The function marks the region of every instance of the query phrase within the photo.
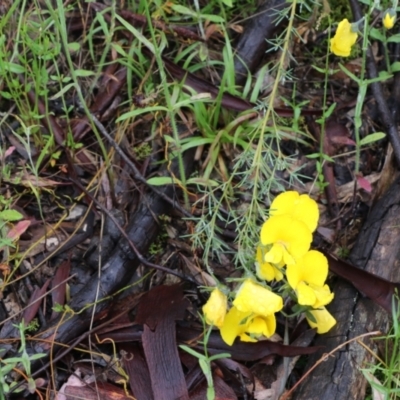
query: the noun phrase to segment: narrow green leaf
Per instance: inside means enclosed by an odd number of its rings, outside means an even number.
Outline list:
[[[95,75],[95,72],[87,70],[79,69],[78,69],[74,72],[77,77],[86,77]]]
[[[153,107],[139,108],[137,109],[123,114],[118,118],[116,122],[121,122],[127,119],[132,118],[141,114],[146,113],[161,111],[163,111],[168,112],[168,108],[161,106],[151,106]]]
[[[360,144],[361,146],[375,142],[380,140],[386,137],[386,134],[382,132],[375,132],[367,136],[360,140]]]
[[[154,186],[161,186],[175,183],[173,178],[169,177],[154,177],[147,180],[147,183]]]
[[[130,24],[117,14],[116,15],[116,19],[127,29],[145,46],[154,54],[155,52],[153,44],[140,32]]]
[[[25,72],[25,68],[19,64],[17,64],[9,62],[3,62],[4,70],[0,70],[1,73],[4,73],[5,71],[17,74],[20,74]]]
[[[197,13],[189,8],[182,5],[179,5],[175,4],[174,6],[173,4],[171,8],[178,13],[185,15],[189,15],[193,17],[196,17],[197,15]]]

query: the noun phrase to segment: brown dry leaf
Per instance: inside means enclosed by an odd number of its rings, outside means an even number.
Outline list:
[[[191,276],[201,285],[212,287],[216,286],[216,282],[214,278],[189,259],[182,254],[180,254],[181,257],[184,261],[189,271]]]
[[[262,384],[259,379],[256,379],[255,384],[254,395],[254,399],[257,400],[271,400],[276,398],[274,389],[269,388],[265,388]]]
[[[3,304],[6,310],[8,315],[11,316],[17,315],[21,312],[21,308],[19,304],[17,295],[13,292],[10,292],[3,300]]]
[[[0,263],[0,272],[1,270],[4,277],[5,277],[10,274],[11,270],[10,266],[9,265],[9,264],[4,263]]]
[[[85,385],[85,383],[81,378],[80,380],[81,374],[79,368],[75,371],[74,375],[70,375],[66,383],[64,383],[55,397],[55,400],[67,400],[67,397],[65,391],[67,387],[69,387],[76,386],[81,387]]]
[[[382,168],[374,196],[374,202],[378,201],[389,188],[399,175],[399,172],[394,159],[393,152],[393,147],[389,143],[387,149],[387,150],[383,167]]]

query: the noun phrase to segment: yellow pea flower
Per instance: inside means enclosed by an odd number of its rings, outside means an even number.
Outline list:
[[[304,305],[310,305],[315,309],[330,303],[335,295],[329,291],[329,287],[325,285],[325,281],[328,275],[328,262],[325,256],[321,253],[315,250],[310,250],[305,256],[297,261],[296,264],[288,265],[286,272],[289,285],[295,290],[297,295],[299,304]]]
[[[357,33],[352,31],[351,23],[347,19],[343,19],[339,24],[336,32],[334,37],[330,41],[330,48],[333,53],[338,56],[344,57],[348,57],[351,52],[351,47],[356,43],[357,37]]]
[[[271,209],[270,214],[272,216],[288,214],[295,219],[303,222],[308,228],[312,232],[316,229],[319,217],[319,210],[316,202],[306,194],[301,195],[295,191],[288,191],[282,193],[275,198],[272,203],[270,209]]]
[[[273,265],[265,261],[264,260],[264,255],[265,251],[258,245],[256,253],[256,272],[258,277],[267,281],[271,281],[274,280],[279,281],[283,279],[283,274],[280,269]]]
[[[396,19],[396,12],[392,9],[388,9],[385,13],[382,20],[383,24],[386,29],[392,29],[395,23]]]
[[[250,279],[246,279],[241,285],[232,304],[240,311],[246,313],[250,313],[261,316],[266,317],[279,311],[283,308],[283,302],[282,298],[266,288],[256,283]]]
[[[317,333],[321,334],[326,333],[336,324],[335,318],[327,311],[325,307],[320,308],[322,309],[314,310],[310,310],[306,313],[310,313],[312,315],[316,322],[311,320],[306,316],[307,321],[311,327],[317,329]]]
[[[228,312],[225,317],[224,321],[220,329],[221,336],[225,343],[231,346],[237,336],[240,336],[243,341],[255,341],[253,340],[249,340],[245,332],[251,321],[250,320],[251,312],[243,312],[239,310],[235,307],[232,307]]]
[[[255,342],[257,341],[256,337],[263,335],[268,338],[274,334],[276,329],[276,320],[274,315],[272,314],[267,317],[255,315],[248,312],[243,312],[234,307],[232,307],[227,314],[220,330],[221,336],[225,343],[231,346],[237,337],[239,336],[241,341],[248,342]]]
[[[270,217],[263,225],[261,230],[260,237],[261,243],[265,246],[272,245],[270,249],[264,256],[264,261],[269,263],[278,264],[282,263],[287,265],[294,264],[298,258],[303,257],[309,249],[312,241],[312,233],[305,223],[294,218],[286,214],[284,215],[278,215]]]
[[[202,309],[207,323],[211,325],[216,325],[219,329],[223,324],[227,310],[227,299],[226,295],[222,293],[219,289],[214,289],[211,294],[210,297]]]
[[[247,328],[246,332],[255,336],[258,337],[262,335],[268,338],[272,336],[275,332],[276,328],[276,319],[274,313],[266,317],[257,316],[251,320],[250,324]]]

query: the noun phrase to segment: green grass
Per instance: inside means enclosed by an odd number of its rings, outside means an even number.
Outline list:
[[[393,298],[393,311],[391,328],[387,335],[374,339],[379,342],[378,348],[384,349],[384,354],[373,354],[374,358],[374,362],[367,368],[362,369],[363,373],[370,385],[374,398],[381,395],[386,400],[394,400],[400,398],[400,359],[399,355],[400,337],[400,328],[399,324],[400,318],[400,309],[398,306],[398,297]]]

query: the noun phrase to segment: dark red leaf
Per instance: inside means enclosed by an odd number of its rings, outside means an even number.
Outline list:
[[[181,285],[175,285],[171,286],[159,286],[154,288],[143,296],[139,304],[136,319],[137,323],[143,324],[142,342],[146,360],[149,369],[152,389],[154,398],[158,400],[180,399],[182,400],[189,399],[187,388],[177,348],[175,321],[183,319],[185,311],[188,306],[188,301],[184,298]]]
[[[400,284],[391,282],[378,276],[358,268],[327,253],[324,254],[328,257],[329,269],[337,275],[353,284],[354,287],[386,310],[390,313],[392,312],[392,300],[393,296],[396,292],[400,293]]]
[[[143,354],[138,345],[133,343],[123,343],[118,346],[124,353],[122,360],[123,365],[129,377],[129,383],[132,392],[136,400],[152,400],[154,397],[151,388],[150,374]]]
[[[56,289],[51,292],[52,296],[52,302],[53,306],[56,304],[64,305],[65,301],[65,297],[67,280],[68,276],[69,276],[71,264],[69,259],[61,264],[58,268],[51,282],[51,287]],[[53,310],[51,317],[52,320],[57,317],[59,313]]]
[[[44,299],[44,295],[50,283],[50,279],[48,279],[42,287],[43,288],[35,288],[29,300],[29,305],[25,310],[23,314],[23,319],[25,323],[25,324],[29,324],[33,319],[35,317],[38,310],[43,299]]]
[[[207,348],[210,354],[214,354],[227,353],[231,354],[231,358],[240,361],[255,361],[271,354],[275,354],[285,357],[293,357],[299,355],[311,354],[319,350],[321,347],[305,347],[285,345],[278,343],[265,340],[253,343],[247,342],[241,342],[238,338],[232,346],[227,345],[222,339],[219,332],[212,332],[209,338]],[[178,335],[178,340],[190,343],[201,335],[200,331],[190,328],[179,327],[177,331]],[[204,347],[203,346],[196,347],[200,350]]]

